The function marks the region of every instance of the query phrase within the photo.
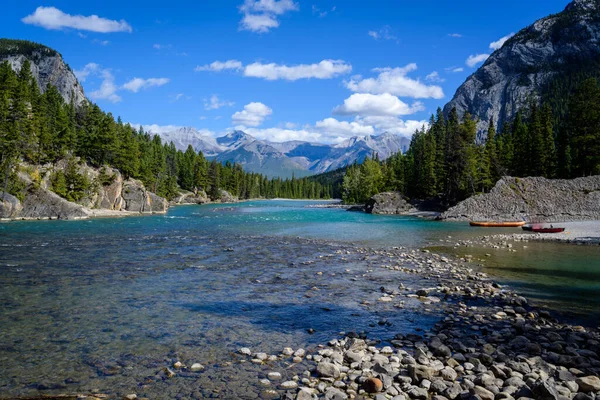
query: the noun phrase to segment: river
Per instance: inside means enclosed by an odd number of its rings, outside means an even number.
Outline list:
[[[311,208],[314,202],[288,201],[258,201],[229,205],[183,206],[170,209],[166,215],[72,221],[13,222],[0,224],[0,398],[55,393],[106,393],[115,397],[137,392],[152,398],[267,398],[271,395],[259,385],[260,368],[250,363],[236,364],[235,351],[243,346],[275,354],[285,347],[308,348],[350,331],[367,333],[370,338],[387,341],[397,333],[405,334],[429,328],[442,317],[416,300],[408,299],[403,309],[377,304],[380,287],[396,284],[399,278],[405,286],[419,287],[427,285],[421,278],[380,268],[386,261],[384,253],[365,253],[361,248],[405,247],[409,249],[437,246],[483,234],[463,223],[441,223],[413,217],[374,216],[335,209]],[[574,310],[587,298],[585,314],[599,312],[600,248],[529,243],[529,251],[498,252],[487,258],[485,270],[497,280],[510,284],[539,301],[563,310]],[[177,360],[203,363],[205,371],[179,380],[164,379],[162,369]]]

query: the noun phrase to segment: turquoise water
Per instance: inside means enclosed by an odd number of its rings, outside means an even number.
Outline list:
[[[380,267],[390,261],[374,250],[366,257],[359,247],[399,246],[414,247],[434,246],[483,234],[463,223],[441,223],[412,217],[374,216],[335,209],[307,208],[315,202],[262,201],[228,205],[184,206],[170,209],[166,215],[75,221],[10,222],[0,224],[0,397],[98,391],[115,396],[135,393],[153,398],[202,398],[212,396],[231,398],[261,398],[264,390],[257,382],[262,370],[249,363],[228,365],[239,346],[276,354],[284,347],[310,347],[349,331],[364,332],[374,339],[388,340],[398,333],[407,333],[433,325],[441,316],[423,312],[423,305],[408,298],[403,309],[377,302],[381,287],[396,288],[400,282],[415,289],[431,283]],[[500,280],[507,281],[532,295],[562,307],[576,304],[586,297],[593,313],[600,296],[598,265],[600,247],[535,247],[531,244],[531,252],[501,253],[487,261],[487,270]],[[178,359],[187,364],[199,362],[206,366],[204,373],[187,375],[180,379],[165,380],[160,371]],[[578,277],[563,270],[576,250],[587,252],[580,262],[591,269]],[[583,297],[566,295],[560,284],[568,282],[572,291],[582,290]],[[295,371],[288,366],[281,369],[291,376]],[[492,229],[484,233],[506,232]],[[555,265],[547,270],[539,266]]]

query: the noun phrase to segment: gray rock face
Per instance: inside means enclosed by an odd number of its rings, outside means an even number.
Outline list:
[[[19,200],[14,196],[8,193],[0,191],[0,218],[13,218],[17,216],[20,212],[22,210],[22,206]]]
[[[29,59],[31,66],[31,73],[36,80],[42,93],[45,91],[48,84],[55,86],[64,99],[66,103],[70,103],[72,99],[77,106],[86,101],[86,98],[83,89],[70,67],[65,63],[60,54],[49,48],[42,46],[30,54],[24,55],[19,45],[19,41],[15,41],[3,39],[2,44],[7,55],[0,57],[0,62],[8,61],[14,71],[18,72],[26,59]]]
[[[489,193],[472,197],[458,204],[441,215],[440,219],[459,220],[463,221],[472,220],[490,221],[513,220],[525,220],[535,222],[550,222],[600,219],[600,176],[592,176],[566,180],[551,180],[537,177],[521,178],[505,177],[499,181]]]
[[[455,106],[460,117],[467,112],[480,119],[478,126],[478,137],[481,141],[486,137],[489,121],[492,117],[498,127],[506,122],[512,120],[517,111],[528,102],[529,97],[540,100],[540,91],[548,81],[562,70],[567,63],[584,63],[591,60],[596,60],[600,53],[600,7],[598,0],[575,0],[569,4],[563,12],[539,20],[522,30],[491,55],[484,64],[459,87],[453,98],[444,108],[446,117]]]
[[[374,196],[366,203],[365,209],[367,213],[377,214],[400,215],[409,213],[416,210],[412,205],[408,203],[403,195],[398,192],[384,192]]]
[[[146,190],[141,182],[133,179],[129,179],[123,183],[122,195],[125,205],[125,210],[130,211],[144,213],[159,213],[166,212],[169,203],[163,198],[153,193]]]
[[[203,204],[211,202],[205,191],[201,190],[196,193],[191,192],[183,193],[171,201],[171,205],[186,204]]]
[[[88,214],[83,206],[67,201],[53,192],[42,188],[35,189],[31,188],[28,192],[23,202],[21,211],[17,217],[30,219],[39,218],[74,219],[83,218],[87,218]]]
[[[229,191],[221,190],[220,192],[220,198],[215,200],[221,201],[219,202],[224,203],[235,203],[239,201],[239,199],[228,192]]]

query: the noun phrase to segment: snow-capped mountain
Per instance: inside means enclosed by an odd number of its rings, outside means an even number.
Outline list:
[[[194,128],[185,127],[169,132],[158,134],[168,142],[172,141],[178,149],[185,150],[190,144],[197,151],[202,151],[207,158],[213,158],[222,162],[230,161],[240,164],[248,171],[257,172],[271,177],[276,176],[284,178],[293,176],[300,177],[330,171],[349,165],[356,161],[361,162],[368,156],[377,153],[382,160],[399,151],[405,152],[411,140],[388,132],[377,136],[357,136],[335,145],[320,144],[301,141],[273,142],[256,139],[242,131],[234,131],[217,139],[201,133]]]

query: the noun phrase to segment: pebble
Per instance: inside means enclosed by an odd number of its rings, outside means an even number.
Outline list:
[[[281,382],[280,387],[283,389],[289,390],[290,389],[294,389],[298,387],[298,386],[297,382],[293,381],[286,381],[282,383]]]
[[[190,370],[196,372],[196,371],[200,371],[204,369],[204,366],[202,364],[198,363],[194,363],[190,368]]]

